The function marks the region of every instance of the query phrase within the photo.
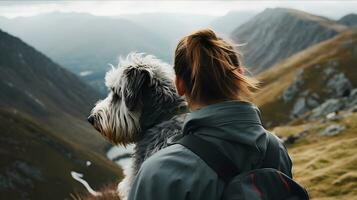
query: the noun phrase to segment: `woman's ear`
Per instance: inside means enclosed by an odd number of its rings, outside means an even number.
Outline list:
[[[175,84],[178,95],[181,96],[185,95],[185,89],[184,84],[182,79],[177,76],[175,78]]]

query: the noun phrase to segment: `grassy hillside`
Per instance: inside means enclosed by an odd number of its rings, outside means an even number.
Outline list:
[[[354,199],[357,195],[357,131],[357,113],[351,113],[345,112],[339,114],[344,117],[337,121],[330,121],[324,122],[320,120],[301,125],[291,126],[283,126],[274,128],[273,132],[282,137],[296,134],[307,129],[307,135],[293,144],[288,146],[289,153],[293,162],[293,176],[300,183],[306,187],[313,200]],[[323,136],[319,133],[332,124],[338,124],[347,127],[337,135],[333,136]]]
[[[321,103],[328,98],[334,95],[328,91],[327,84],[328,80],[334,75],[342,73],[349,79],[353,88],[357,87],[357,73],[356,69],[357,63],[357,30],[348,30],[331,39],[324,41],[292,56],[280,63],[261,73],[258,78],[262,83],[262,88],[256,95],[256,102],[261,108],[264,121],[271,127],[280,124],[286,123],[292,120],[289,116],[292,109],[298,98],[304,95],[308,96],[315,95],[317,103]],[[292,97],[290,101],[284,101],[282,95],[287,88],[297,79],[301,82],[297,87],[296,95]],[[330,75],[324,74],[329,71]]]
[[[0,128],[1,132],[0,145],[0,199],[44,199],[50,197],[53,199],[60,199],[69,198],[71,193],[84,193],[84,187],[72,178],[70,174],[71,170],[84,174],[85,178],[95,190],[104,183],[114,182],[119,180],[122,175],[121,170],[113,163],[96,154],[83,150],[69,144],[51,131],[42,127],[39,123],[32,118],[18,111],[5,109],[0,109]],[[90,161],[92,165],[86,167],[86,161]]]

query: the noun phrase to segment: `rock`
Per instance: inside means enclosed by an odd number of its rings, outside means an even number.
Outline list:
[[[352,85],[351,83],[346,77],[343,73],[340,73],[333,76],[333,77],[329,79],[326,85],[331,96],[335,97],[339,97],[348,96],[350,93],[352,89]]]
[[[296,72],[296,75],[293,81],[289,86],[287,89],[285,89],[281,97],[282,99],[285,103],[288,102],[294,98],[302,85],[304,83],[302,79],[301,78],[302,72],[303,74],[303,69],[301,69]]]
[[[329,114],[330,113],[337,112],[339,111],[345,107],[345,104],[344,99],[340,98],[342,99],[329,99],[319,106],[312,110],[312,114],[310,115],[309,119],[314,119],[323,117]]]
[[[331,125],[329,126],[320,133],[320,135],[327,136],[333,136],[339,134],[343,129],[344,131],[345,127],[346,126],[338,125],[334,124],[336,125]]]
[[[350,112],[355,113],[353,112],[357,112],[357,105],[353,106],[350,110]]]
[[[318,100],[319,96],[315,93],[313,94],[309,96],[308,95],[306,102],[309,108],[314,108],[318,106],[319,104]]]
[[[327,65],[333,67],[338,67],[339,66],[339,62],[336,60],[331,60],[327,62]]]
[[[307,90],[303,91],[301,94],[300,92],[300,96],[304,97],[308,96],[309,92],[309,90]]]
[[[291,135],[287,137],[282,138],[283,143],[287,145],[295,143],[296,141],[297,140],[307,135],[308,131],[309,130],[305,130],[301,132],[293,135]]]
[[[309,110],[306,104],[305,98],[304,97],[300,97],[300,99],[299,97],[295,103],[290,115],[291,118],[295,118],[308,111]]]
[[[328,66],[330,67],[326,67],[323,72],[323,73],[325,77],[326,78],[333,74],[336,70],[332,67]]]
[[[356,105],[357,105],[357,88],[356,88],[352,90],[346,102],[347,106],[348,107],[352,107]]]
[[[336,117],[337,115],[337,113],[335,112],[331,112],[333,113],[330,113],[326,115],[326,119],[332,119]]]
[[[314,93],[311,95],[309,95],[309,90],[307,90],[298,95],[300,96],[296,101],[291,112],[290,117],[290,118],[294,118],[298,117],[308,111],[318,106],[319,104],[318,100],[319,96],[315,93]]]
[[[328,120],[335,121],[339,120],[343,118],[344,117],[340,115],[339,116],[337,112],[333,112],[328,114],[324,117]]]

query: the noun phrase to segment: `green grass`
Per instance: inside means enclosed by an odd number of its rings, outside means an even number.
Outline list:
[[[280,136],[285,136],[295,134],[308,127],[310,128],[308,136],[303,139],[297,141],[295,144],[288,146],[289,153],[293,162],[293,174],[297,181],[306,187],[312,198],[317,200],[334,199],[354,199],[357,195],[357,121],[357,112],[337,122],[332,122],[324,123],[317,121],[302,125],[277,127],[273,131]],[[318,133],[332,123],[337,123],[346,126],[346,129],[336,136],[322,136]]]

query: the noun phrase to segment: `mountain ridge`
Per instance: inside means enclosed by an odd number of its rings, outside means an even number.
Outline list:
[[[339,19],[338,22],[345,25],[350,26],[357,26],[357,14],[353,13],[346,15]]]
[[[295,53],[307,48],[312,45],[330,38],[347,29],[347,27],[326,18],[310,14],[305,12],[292,9],[279,8],[265,10],[237,28],[233,32],[231,37],[236,43],[245,44],[241,49],[246,66],[251,69],[252,72],[257,73],[261,72],[275,64],[282,61]]]

